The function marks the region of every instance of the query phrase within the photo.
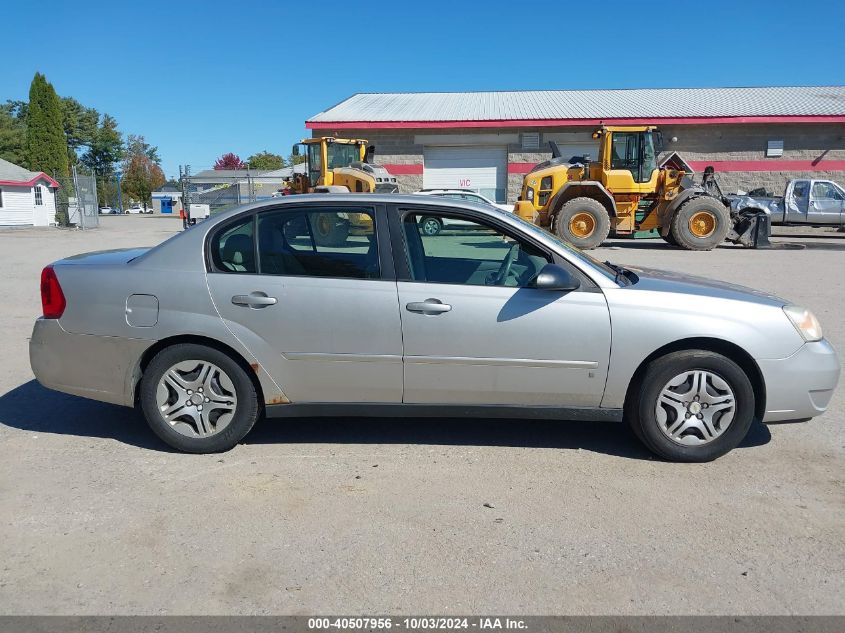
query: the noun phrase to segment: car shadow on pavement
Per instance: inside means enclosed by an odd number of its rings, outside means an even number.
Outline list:
[[[340,444],[410,444],[460,446],[484,446],[581,450],[638,460],[651,460],[658,459],[642,446],[625,424],[602,421],[571,421],[447,418],[279,418],[260,421],[244,440],[245,444],[335,443]],[[772,438],[766,425],[755,423],[739,448],[745,448],[766,445]]]
[[[466,446],[488,446],[582,450],[639,460],[657,459],[640,444],[624,424],[609,422],[570,422],[566,421],[445,418],[277,418],[261,420],[242,442],[246,444],[420,444]],[[146,449],[173,452],[170,448],[158,439],[147,426],[140,412],[132,409],[73,396],[46,389],[32,380],[0,396],[0,424],[23,431],[109,439]],[[772,436],[765,425],[756,423],[739,447],[745,448],[765,445]]]
[[[140,412],[127,407],[122,407],[65,394],[44,388],[36,380],[32,380],[0,396],[0,424],[34,433],[46,433],[110,439],[147,449],[166,451],[172,450],[151,432]]]

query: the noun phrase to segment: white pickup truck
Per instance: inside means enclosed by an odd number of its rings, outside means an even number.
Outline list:
[[[793,179],[787,185],[783,197],[744,195],[728,195],[732,211],[760,209],[769,214],[772,224],[841,225],[845,222],[845,189],[837,183],[829,180],[803,179]]]

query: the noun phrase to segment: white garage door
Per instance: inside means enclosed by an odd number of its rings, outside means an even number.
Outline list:
[[[498,202],[505,202],[507,182],[507,150],[503,147],[428,147],[424,147],[424,162],[423,187],[428,189],[435,188],[453,188],[473,190]]]

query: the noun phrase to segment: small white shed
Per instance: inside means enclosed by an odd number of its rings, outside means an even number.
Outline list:
[[[55,223],[56,207],[56,191],[60,184],[44,173],[27,170],[6,160],[0,159],[0,226],[19,226],[23,225],[44,226]]]

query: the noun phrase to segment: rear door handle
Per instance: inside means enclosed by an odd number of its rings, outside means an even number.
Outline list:
[[[451,305],[442,303],[440,300],[433,298],[429,298],[422,302],[413,302],[406,304],[406,308],[408,311],[433,315],[444,313],[449,311],[452,309]]]
[[[234,295],[231,300],[234,305],[258,309],[277,304],[277,299],[274,297],[269,297],[265,292],[255,291],[247,295]]]

